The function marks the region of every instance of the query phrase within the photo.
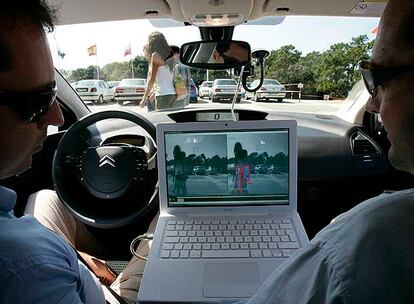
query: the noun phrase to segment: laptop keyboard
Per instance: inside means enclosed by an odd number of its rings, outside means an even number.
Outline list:
[[[212,258],[276,258],[289,257],[295,249],[300,247],[298,239],[292,223],[291,219],[281,219],[277,220],[168,220],[161,249],[161,258],[166,259],[189,259]]]

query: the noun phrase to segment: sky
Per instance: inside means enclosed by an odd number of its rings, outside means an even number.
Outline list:
[[[183,134],[174,134],[167,136],[166,141],[167,160],[173,159],[173,150],[175,145],[179,145],[181,150],[185,152],[187,156],[191,154],[199,155],[204,154],[207,158],[211,158],[216,155],[229,158],[234,157],[234,146],[236,142],[240,142],[243,149],[247,150],[248,154],[249,155],[254,152],[262,153],[267,152],[269,156],[273,156],[281,152],[288,154],[288,134],[285,130],[276,134],[275,136],[275,132],[259,132],[249,133],[241,135],[237,133],[229,132],[227,136],[224,134],[193,135]]]
[[[59,69],[70,70],[99,64],[102,68],[106,63],[128,61],[130,57],[124,57],[124,50],[131,44],[132,56],[142,55],[142,48],[146,42],[149,33],[153,31],[160,31],[165,35],[168,42],[179,46],[184,43],[201,39],[198,28],[193,26],[166,28],[156,28],[151,25],[148,20],[130,20],[126,21],[106,22],[58,26],[53,33],[48,36],[55,64]],[[252,49],[263,48],[271,51],[279,48],[284,45],[292,44],[304,55],[313,51],[323,51],[328,49],[332,44],[340,42],[349,42],[354,37],[365,34],[372,40],[376,36],[370,32],[378,25],[379,18],[344,17],[318,17],[288,16],[281,24],[274,26],[264,26],[242,25],[235,28],[233,39],[246,41],[250,44]],[[88,56],[87,48],[96,44],[98,56]],[[66,55],[62,60],[57,54],[57,48]]]

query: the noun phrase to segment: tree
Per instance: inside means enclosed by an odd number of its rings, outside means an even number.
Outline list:
[[[95,77],[96,71],[96,67],[94,66],[89,66],[85,69],[86,68],[79,68],[70,72],[69,79],[68,77],[69,82],[73,82],[82,80],[87,79],[94,79],[98,76]]]
[[[106,65],[102,68],[102,78],[108,80],[106,81],[116,80],[120,80],[124,78],[131,78],[131,66],[129,62],[114,62]]]
[[[297,72],[301,67],[297,65],[301,57],[301,53],[292,45],[286,45],[277,50],[271,52],[268,58],[266,59],[265,70],[266,77],[276,79],[282,83],[296,83],[299,81],[300,77]]]
[[[191,77],[196,85],[200,85],[203,81],[207,80],[207,70],[203,69],[190,68]]]
[[[338,43],[331,46],[330,49],[322,54],[322,59],[316,67],[317,75],[317,90],[322,93],[326,93],[336,96],[342,97],[346,96],[351,88],[360,77],[357,65],[359,61],[368,59],[374,42],[368,42],[368,37],[364,35],[352,38],[351,43]]]
[[[134,70],[134,77],[137,78],[147,78],[148,73],[149,63],[144,56],[137,56],[131,61],[133,62]]]

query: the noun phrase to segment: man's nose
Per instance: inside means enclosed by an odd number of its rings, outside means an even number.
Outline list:
[[[58,103],[57,100],[55,100],[45,117],[39,122],[39,124],[44,127],[45,125],[46,127],[50,125],[58,126],[62,126],[64,122],[64,120],[62,112]]]
[[[366,110],[371,113],[379,113],[380,109],[379,110],[380,104],[377,98],[369,97],[368,101],[366,105]]]

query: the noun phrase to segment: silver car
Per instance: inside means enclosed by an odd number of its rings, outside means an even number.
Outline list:
[[[231,79],[218,79],[214,80],[213,85],[211,89],[211,98],[212,102],[217,102],[222,100],[226,100],[230,102],[232,101],[236,92],[237,87],[237,83],[235,80]],[[240,94],[237,98],[236,102],[240,102],[241,97]]]
[[[281,85],[277,80],[273,79],[264,79],[263,84],[259,90],[254,93],[248,92],[246,90],[246,99],[252,99],[257,102],[261,100],[265,101],[269,101],[271,99],[277,99],[278,102],[282,102],[286,95],[286,90],[285,86]],[[252,88],[256,88],[259,84],[260,80],[256,79],[258,80],[254,80],[250,86]]]
[[[213,81],[203,81],[199,88],[199,97],[202,98],[206,97],[210,98],[211,89],[213,85]]]
[[[83,101],[89,101],[98,104],[102,104],[113,99],[113,95],[111,91],[110,87],[105,81],[101,80],[89,79],[91,80],[84,80],[78,81],[74,87],[76,91]]]
[[[141,100],[145,92],[146,86],[146,79],[142,78],[131,78],[129,79],[122,79],[118,86],[116,87],[115,92],[115,97],[114,95],[115,100],[118,104],[123,105],[124,101],[128,101],[132,102],[136,105]]]

